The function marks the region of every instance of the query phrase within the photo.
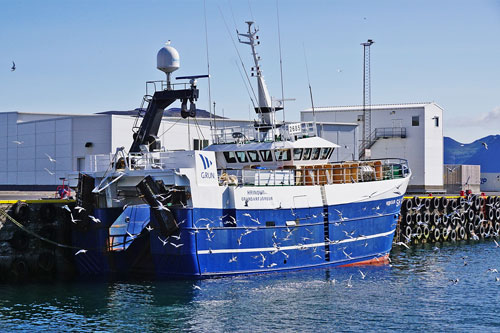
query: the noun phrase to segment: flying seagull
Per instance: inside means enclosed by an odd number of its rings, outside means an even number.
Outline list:
[[[481,143],[484,147],[487,151],[488,150],[488,146],[486,142],[481,142]]]
[[[48,158],[50,162],[54,163],[57,161],[51,157],[51,156],[46,153],[45,154]]]
[[[51,175],[54,175],[55,173],[50,171],[49,169],[45,168],[43,169]]]
[[[74,254],[77,255],[82,253],[86,253],[87,251],[88,250],[82,249],[78,251]]]
[[[14,61],[12,61],[12,64],[11,71],[15,71],[16,70],[16,66]]]

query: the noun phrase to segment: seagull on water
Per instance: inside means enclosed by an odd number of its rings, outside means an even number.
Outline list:
[[[352,274],[349,279],[347,281],[347,286],[348,288],[352,288],[353,287],[352,282]]]

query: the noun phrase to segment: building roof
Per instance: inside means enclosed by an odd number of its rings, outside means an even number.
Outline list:
[[[370,110],[374,111],[375,110],[398,109],[421,108],[430,105],[434,105],[442,109],[441,107],[434,102],[421,102],[419,103],[412,103],[390,104],[378,104],[370,106]],[[316,107],[314,109],[315,112],[340,111],[347,111],[362,110],[363,106],[361,105],[357,105],[353,106],[338,106]],[[312,112],[312,107],[302,111],[303,112]]]

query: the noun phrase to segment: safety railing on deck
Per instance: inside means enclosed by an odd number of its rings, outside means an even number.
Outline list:
[[[303,185],[315,185],[336,184],[379,181],[406,177],[409,173],[408,165],[406,160],[398,159],[386,159],[382,160],[372,160],[345,162],[314,166],[306,166],[299,169],[254,169],[232,170],[219,170],[219,178],[221,184],[234,185],[274,186]]]

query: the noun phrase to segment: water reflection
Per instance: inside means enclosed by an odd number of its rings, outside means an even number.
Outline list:
[[[475,244],[444,245],[440,250],[424,247],[392,251],[392,266],[374,266],[321,269],[195,281],[166,281],[100,282],[14,285],[0,285],[0,331],[19,329],[29,331],[43,328],[55,331],[75,330],[80,331],[102,330],[107,331],[125,330],[218,332],[235,331],[329,331],[370,329],[374,330],[405,329],[440,331],[444,329],[443,319],[449,323],[446,327],[460,330],[479,329],[491,331],[499,327],[495,316],[500,308],[500,283],[495,281],[495,274],[487,271],[491,266],[500,269],[499,252],[492,244],[486,242]],[[451,283],[451,279],[459,279],[458,283]]]

